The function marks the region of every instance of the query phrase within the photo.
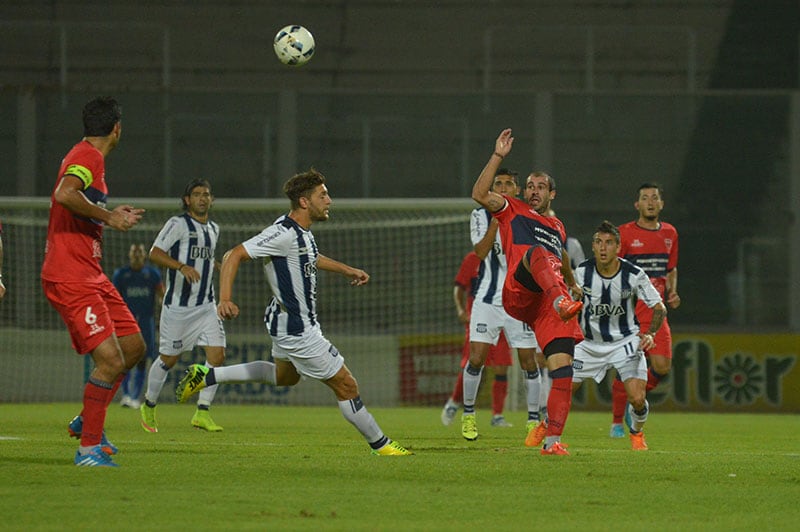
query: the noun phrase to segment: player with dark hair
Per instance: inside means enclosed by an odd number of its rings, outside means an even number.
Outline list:
[[[51,305],[58,311],[68,328],[74,349],[80,354],[90,354],[95,365],[84,388],[82,412],[69,423],[68,430],[71,436],[81,439],[74,461],[77,466],[117,466],[110,457],[118,450],[105,436],[104,425],[107,409],[127,370],[137,364],[144,354],[146,347],[138,324],[123,299],[101,267],[104,225],[125,232],[139,222],[144,211],[128,205],[121,205],[109,211],[106,207],[108,190],[105,177],[105,157],[118,145],[121,135],[121,107],[114,99],[103,97],[88,102],[83,109],[84,138],[69,151],[62,161],[52,195],[45,253],[41,274],[44,293]]]
[[[483,206],[472,210],[470,222],[471,239],[475,252],[482,260],[475,297],[470,318],[470,357],[463,370],[463,392],[462,437],[470,441],[477,439],[478,433],[475,406],[481,377],[491,346],[496,345],[502,330],[512,348],[516,349],[525,381],[527,396],[528,417],[526,434],[535,428],[539,420],[539,401],[540,381],[536,359],[537,347],[536,338],[528,325],[509,315],[503,306],[503,285],[508,271],[507,258],[504,252],[504,244],[498,231],[499,223]],[[492,181],[492,192],[517,198],[519,189],[517,173],[506,168],[498,168]]]
[[[208,217],[214,200],[209,182],[204,179],[194,179],[188,183],[181,198],[184,214],[171,217],[158,234],[148,255],[153,263],[166,269],[166,287],[160,320],[159,358],[150,367],[145,401],[141,406],[141,424],[146,432],[157,433],[156,404],[169,372],[174,366],[183,352],[190,351],[196,346],[203,346],[208,367],[222,366],[225,359],[226,336],[222,322],[217,314],[213,282],[213,273],[218,264],[215,260],[215,251],[219,236],[219,225]],[[218,432],[223,430],[210,416],[209,410],[217,388],[212,386],[200,394],[190,425],[211,432]]]
[[[156,305],[160,305],[164,294],[164,287],[159,269],[145,263],[146,251],[143,243],[133,243],[129,249],[129,264],[115,270],[112,276],[112,282],[120,293],[136,319],[147,347],[146,356],[141,359],[138,364],[125,375],[121,385],[122,394],[121,403],[122,407],[140,409],[141,403],[139,399],[142,391],[147,368],[147,359],[154,360],[157,354],[155,340],[155,313]]]
[[[620,256],[643,269],[648,275],[664,301],[672,309],[677,309],[681,301],[677,291],[678,279],[678,233],[674,226],[659,219],[664,204],[662,187],[655,183],[644,183],[638,188],[637,199],[634,205],[639,213],[638,219],[619,226],[621,238]],[[655,338],[655,345],[645,350],[649,363],[647,379],[647,392],[653,389],[670,373],[672,358],[672,343],[671,330],[668,322],[665,318],[663,325],[659,328]],[[626,411],[626,396],[623,384],[617,377],[612,385],[612,412],[613,416],[610,437],[624,437],[623,420],[629,421]],[[636,314],[642,329],[646,331],[654,319],[652,310],[640,302],[637,306]]]
[[[310,228],[314,223],[328,220],[331,202],[324,175],[313,169],[289,178],[283,189],[291,204],[290,212],[279,217],[271,226],[225,253],[221,269],[219,315],[224,319],[233,319],[239,315],[239,308],[233,300],[233,284],[241,263],[255,259],[264,259],[267,280],[273,295],[267,306],[264,318],[267,330],[272,339],[272,355],[274,362],[258,361],[216,368],[210,368],[197,364],[191,365],[175,390],[178,400],[183,401],[196,392],[220,383],[239,382],[261,382],[278,386],[293,386],[304,376],[321,381],[335,393],[341,414],[362,434],[375,455],[400,456],[414,454],[386,437],[360,398],[358,385],[337,348],[323,336],[317,313],[317,273],[319,269],[340,274],[348,278],[352,286],[361,286],[369,282],[369,275],[364,271],[334,260],[320,253]]]
[[[585,339],[576,346],[573,364],[573,390],[577,389],[585,378],[601,382],[609,369],[615,368],[625,386],[631,420],[630,435],[632,450],[648,450],[642,429],[648,416],[649,407],[645,393],[647,370],[643,350],[654,347],[654,338],[667,312],[658,292],[642,269],[618,257],[620,246],[620,232],[612,223],[605,221],[597,227],[592,240],[593,257],[577,267],[575,277],[583,292],[584,307],[579,319]],[[637,301],[651,310],[653,318],[647,329],[641,330],[635,316]]]
[[[555,217],[546,216],[556,192],[553,177],[541,172],[533,172],[527,177],[524,201],[492,191],[491,186],[496,171],[505,157],[510,153],[514,140],[509,129],[504,129],[496,139],[494,151],[473,186],[472,198],[487,209],[498,220],[500,233],[508,263],[508,271],[503,288],[503,306],[510,315],[524,322],[533,329],[538,343],[546,358],[551,386],[547,404],[548,420],[543,422],[545,444],[541,451],[542,455],[568,455],[566,448],[560,441],[571,405],[572,362],[575,343],[583,338],[574,316],[582,309],[582,302],[572,300],[568,287],[576,294],[580,294],[580,289],[575,283],[565,250],[566,234],[563,224]]]

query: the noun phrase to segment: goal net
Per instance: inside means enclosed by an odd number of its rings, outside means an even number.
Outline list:
[[[354,289],[344,277],[319,271],[318,306],[323,332],[337,346],[356,377],[366,403],[386,406],[443,404],[452,389],[458,371],[463,340],[463,326],[457,321],[452,300],[453,280],[465,254],[470,250],[469,213],[475,204],[467,199],[437,200],[335,200],[329,221],[312,226],[321,253],[369,272],[370,283]],[[0,218],[3,224],[5,298],[0,305],[0,331],[5,369],[0,373],[0,402],[80,401],[91,358],[74,354],[65,326],[43,296],[39,277],[48,217],[48,199],[0,198]],[[251,261],[241,266],[234,288],[234,299],[241,308],[240,318],[225,323],[227,336],[226,365],[270,357],[271,344],[263,323],[264,308],[270,296],[261,265]],[[222,226],[216,257],[220,260],[224,252],[257,233],[287,211],[287,201],[217,199],[210,216]],[[107,274],[128,263],[128,249],[132,243],[144,243],[148,249],[167,218],[180,212],[179,200],[119,200],[114,203],[128,203],[147,209],[143,222],[127,233],[106,229],[103,264]],[[220,386],[216,403],[261,402],[279,404],[330,404],[331,392],[320,383],[304,382],[290,389],[255,383]],[[173,401],[172,390],[188,364],[205,360],[201,350],[182,355],[160,397],[160,401]]]

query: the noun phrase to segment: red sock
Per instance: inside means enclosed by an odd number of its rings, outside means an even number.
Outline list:
[[[567,295],[564,288],[561,287],[563,283],[561,278],[555,271],[551,262],[550,255],[544,248],[540,246],[532,247],[529,257],[529,265],[531,274],[537,284],[545,293],[551,301],[555,300],[559,295]]]
[[[547,403],[548,415],[548,423],[546,436],[561,436],[571,407],[571,398],[572,374],[567,377],[553,378]]]
[[[455,384],[453,392],[451,396],[451,400],[459,404],[463,404],[463,371],[460,371],[458,374],[457,380]]]
[[[648,392],[656,387],[662,380],[663,376],[655,373],[651,368],[649,368],[647,378],[646,391]]]
[[[615,378],[612,385],[612,406],[613,424],[622,424],[626,405],[627,403],[627,395],[622,381]]]
[[[495,376],[492,388],[492,405],[493,415],[498,415],[502,414],[504,407],[504,403],[507,395],[508,387],[507,376]]]
[[[82,417],[83,417],[83,425],[80,446],[91,447],[100,444],[108,405],[113,400],[114,394],[121,381],[118,378],[114,385],[110,388],[100,386],[91,381],[87,382],[84,389]]]

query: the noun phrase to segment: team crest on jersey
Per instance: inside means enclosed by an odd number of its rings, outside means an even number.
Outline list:
[[[644,243],[642,242],[641,242],[638,238],[633,240],[630,245],[632,247],[644,247]]]
[[[92,243],[93,257],[94,258],[102,259],[102,244],[100,240],[95,239]]]
[[[668,238],[665,238],[664,241],[665,247],[666,245],[667,250],[671,250],[672,245],[673,243],[672,239]]]

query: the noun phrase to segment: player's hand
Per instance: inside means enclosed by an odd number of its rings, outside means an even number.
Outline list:
[[[352,280],[350,282],[351,286],[360,286],[366,284],[369,280],[370,276],[365,271],[358,269],[354,269],[346,275]]]
[[[680,296],[675,292],[668,293],[667,302],[670,308],[675,309],[679,307],[681,302]]]
[[[640,340],[639,349],[645,352],[655,347],[656,345],[654,337],[651,333],[639,333]]]
[[[239,308],[234,302],[230,301],[220,301],[217,307],[217,311],[220,318],[224,320],[233,319],[239,316]]]
[[[137,224],[140,221],[145,210],[136,208],[129,205],[121,205],[112,210],[106,223],[108,225],[114,229],[121,231],[127,231]]]
[[[460,322],[464,324],[468,324],[470,321],[470,317],[469,313],[464,310],[462,310],[458,312],[458,318]]]
[[[583,290],[577,283],[570,286],[569,289],[572,296],[576,301],[578,301],[582,300],[583,296]]]
[[[512,130],[508,128],[502,131],[496,140],[495,147],[495,153],[500,156],[503,157],[507,156],[510,152],[513,144],[514,138],[511,136]]]
[[[201,274],[196,269],[191,266],[187,265],[183,265],[180,269],[181,274],[183,275],[185,279],[192,283],[198,282],[201,278]]]
[[[0,280],[0,300],[2,300],[6,292],[6,288],[3,283],[1,278]]]

